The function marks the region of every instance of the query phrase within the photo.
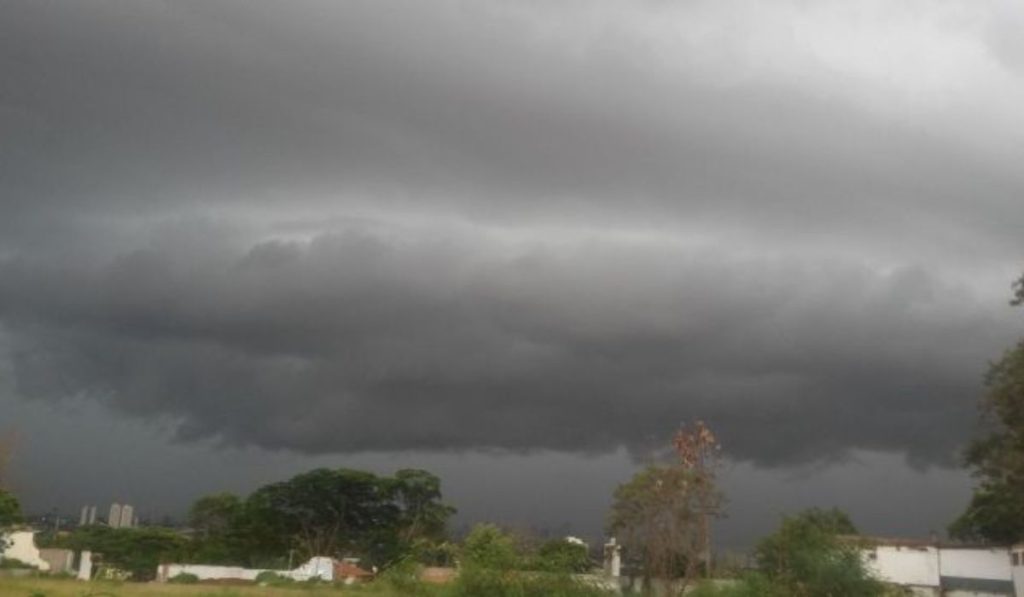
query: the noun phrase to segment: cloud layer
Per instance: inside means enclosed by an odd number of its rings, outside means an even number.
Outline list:
[[[317,453],[369,450],[549,449],[588,452],[627,446],[639,453],[684,420],[703,417],[719,427],[732,455],[766,465],[838,457],[854,447],[905,452],[918,462],[945,462],[968,434],[983,366],[1014,338],[1004,296],[1019,259],[1023,178],[1015,155],[1023,136],[1021,50],[1003,24],[1023,17],[1010,3],[779,2],[520,2],[429,2],[13,3],[0,26],[0,65],[7,80],[0,104],[0,315],[20,396],[52,400],[85,394],[138,417],[167,417],[179,423],[179,436]]]

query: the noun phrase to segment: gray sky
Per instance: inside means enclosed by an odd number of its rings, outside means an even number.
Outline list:
[[[179,513],[199,494],[228,488],[241,492],[312,466],[361,466],[383,471],[415,464],[441,473],[464,522],[489,519],[599,533],[611,491],[684,421],[703,418],[717,430],[729,460],[725,480],[732,502],[723,542],[742,547],[774,524],[779,513],[807,505],[842,505],[873,532],[921,534],[944,527],[966,500],[971,481],[955,467],[957,451],[974,431],[982,372],[1022,331],[1020,314],[1008,308],[1009,284],[1022,264],[1024,101],[1024,10],[1011,1],[813,2],[561,0],[45,2],[0,2],[0,426],[20,432],[14,483],[31,510],[126,498],[152,514]]]

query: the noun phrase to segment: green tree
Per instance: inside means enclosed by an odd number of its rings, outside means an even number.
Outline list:
[[[0,553],[7,547],[4,537],[4,531],[14,525],[21,521],[20,505],[17,499],[10,493],[0,488]]]
[[[245,503],[249,534],[265,552],[285,553],[292,548],[297,548],[303,558],[318,555],[339,556],[351,552],[366,552],[375,531],[395,529],[401,512],[389,499],[389,487],[373,473],[343,469],[337,470],[317,469],[296,476],[289,480],[264,486],[252,494]]]
[[[237,496],[230,493],[219,493],[202,497],[193,504],[189,511],[188,522],[194,531],[194,535],[191,553],[189,559],[196,562],[215,564],[245,564],[244,546],[238,532],[240,520],[244,512],[244,502]]]
[[[949,526],[949,533],[956,538],[968,540],[986,540],[1005,544],[1024,540],[1024,340],[991,365],[985,379],[986,392],[981,401],[982,420],[990,431],[987,436],[976,439],[968,447],[965,454],[966,462],[979,482],[964,513]],[[1024,275],[1014,283],[1014,296],[1010,304],[1021,305],[1024,301]]]
[[[0,530],[7,528],[20,522],[21,518],[20,505],[16,497],[12,494],[0,488]]]
[[[885,594],[885,586],[871,577],[862,560],[857,542],[840,536],[856,534],[856,529],[846,514],[836,509],[827,510],[811,509],[790,517],[786,517],[777,531],[760,542],[755,551],[759,572],[783,594],[799,597],[868,597]]]
[[[593,565],[585,545],[578,543],[571,542],[565,539],[552,539],[542,544],[538,550],[535,558],[537,569],[548,572],[561,573],[584,573],[590,571]]]
[[[90,525],[76,529],[69,537],[60,539],[56,546],[77,550],[90,550],[96,553],[97,562],[130,572],[134,581],[148,581],[154,578],[159,564],[164,561],[181,560],[186,552],[188,544],[187,539],[171,530],[151,527],[129,528],[113,528],[97,525]]]
[[[448,520],[456,512],[455,508],[442,503],[441,482],[438,477],[426,471],[417,469],[403,469],[396,472],[391,483],[392,494],[401,510],[400,523],[402,541],[412,542],[418,539],[425,539],[433,541],[443,541],[446,537]]]

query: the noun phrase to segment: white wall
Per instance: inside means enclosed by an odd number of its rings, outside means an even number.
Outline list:
[[[2,555],[3,559],[16,559],[28,564],[36,567],[42,571],[49,571],[50,567],[49,563],[42,559],[39,551],[34,542],[34,531],[17,531],[8,534],[4,537],[5,541],[9,544]]]
[[[941,576],[1012,581],[1012,572],[1009,549],[1004,548],[982,549],[967,549],[943,548],[940,553],[941,559]]]
[[[231,579],[253,581],[262,572],[270,572],[299,581],[303,581],[313,578],[318,578],[328,581],[333,581],[333,560],[325,557],[315,557],[310,560],[295,570],[276,570],[250,569],[238,567],[183,564],[163,564],[158,569],[158,579],[164,581],[171,579],[180,574],[193,574],[201,580]]]
[[[890,546],[885,545],[864,551],[866,567],[880,580],[904,586],[939,587],[938,551],[933,547],[922,548]],[[870,557],[873,551],[874,557]]]

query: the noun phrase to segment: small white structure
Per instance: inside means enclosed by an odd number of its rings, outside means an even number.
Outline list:
[[[611,577],[616,578],[621,576],[621,546],[616,543],[616,538],[612,537],[604,546],[604,568],[605,574]]]
[[[334,559],[326,557],[314,557],[299,567],[293,570],[280,570],[250,569],[239,567],[180,564],[163,564],[158,567],[157,580],[163,582],[171,579],[181,574],[188,574],[195,575],[200,580],[225,580],[223,579],[254,581],[258,575],[264,572],[269,572],[298,581],[304,581],[316,578],[326,581],[334,581]]]
[[[42,558],[39,549],[36,547],[34,539],[35,531],[15,531],[8,534],[3,537],[4,541],[7,545],[5,550],[0,555],[0,560],[5,559],[15,559],[32,566],[42,571],[50,571],[50,564]]]
[[[979,545],[946,545],[934,541],[905,539],[863,538],[870,545],[862,548],[862,554],[869,570],[880,580],[907,588],[914,596],[985,597],[1024,597],[1024,587],[1015,582],[1009,548]],[[1019,574],[1024,581],[1024,569]]]
[[[91,580],[92,572],[92,555],[91,551],[81,551],[79,568],[76,579],[86,581]]]

